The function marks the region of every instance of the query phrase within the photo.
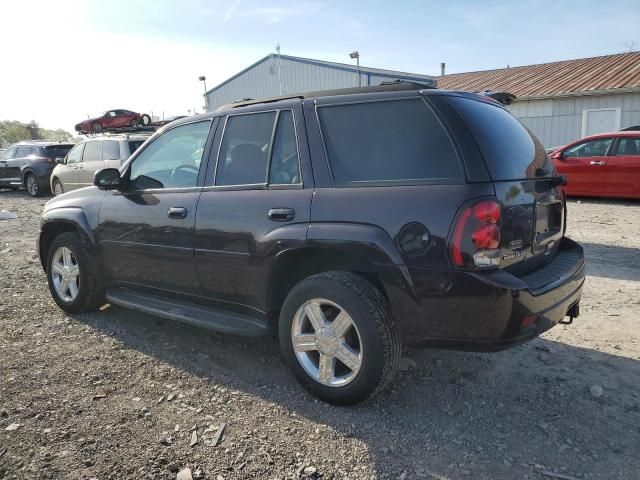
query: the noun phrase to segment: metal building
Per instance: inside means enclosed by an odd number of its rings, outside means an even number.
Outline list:
[[[392,81],[398,79],[434,85],[434,76],[372,68],[275,54],[270,54],[210,90],[206,94],[206,103],[208,111],[212,111],[223,105],[247,98],[257,99],[304,92],[360,86],[377,85],[385,81]]]
[[[438,88],[478,92],[487,90],[511,92],[518,97],[508,109],[537,135],[545,147],[561,146],[587,135],[612,131],[640,124],[640,52],[629,53],[555,62],[535,65],[448,75],[437,77]]]

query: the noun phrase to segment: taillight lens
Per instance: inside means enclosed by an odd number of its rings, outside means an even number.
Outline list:
[[[501,237],[500,224],[501,206],[494,200],[484,200],[465,207],[458,217],[451,240],[451,255],[455,266],[462,267],[491,267],[498,266],[500,262],[500,253],[499,248]]]

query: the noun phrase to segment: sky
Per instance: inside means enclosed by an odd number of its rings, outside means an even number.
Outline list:
[[[263,1],[257,0],[0,0],[0,120],[36,121],[45,128],[63,128],[71,132],[74,124],[96,113],[117,107],[161,116],[202,112],[204,87],[197,77],[204,75],[209,89],[273,51],[279,42],[282,54],[349,63],[348,52],[359,50],[361,65],[417,73],[439,75],[440,62],[446,62],[447,74],[617,53],[640,48],[640,4],[638,0],[582,1],[542,0],[495,1],[371,0],[367,1],[283,0]]]

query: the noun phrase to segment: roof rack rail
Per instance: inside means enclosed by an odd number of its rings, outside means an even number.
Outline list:
[[[417,82],[402,80],[387,81],[377,85],[368,86],[306,92],[296,94],[273,97],[269,97],[261,99],[245,99],[236,101],[219,107],[216,111],[225,110],[231,108],[237,108],[252,105],[270,103],[285,100],[313,98],[327,96],[347,95],[365,93],[371,93],[391,91],[434,89],[438,87],[435,79],[431,82],[421,83]]]
[[[88,132],[83,134],[88,137],[93,137],[103,135],[131,134],[140,133],[147,133],[154,132],[160,127],[152,125],[148,125],[146,126],[128,127],[106,128],[99,132]]]

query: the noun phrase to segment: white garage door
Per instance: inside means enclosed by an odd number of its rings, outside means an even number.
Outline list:
[[[586,136],[601,133],[619,130],[620,126],[620,109],[616,108],[610,108],[606,109],[601,109],[583,110],[582,126],[582,137]]]

